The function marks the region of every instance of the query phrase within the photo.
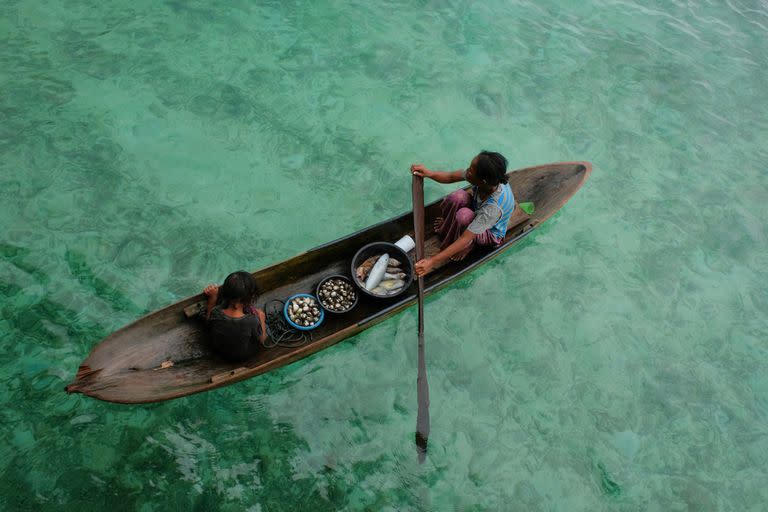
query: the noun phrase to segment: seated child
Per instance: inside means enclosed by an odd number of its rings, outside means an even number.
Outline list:
[[[208,285],[203,292],[208,298],[205,318],[207,322],[212,349],[227,360],[234,361],[242,361],[255,355],[260,346],[267,338],[264,312],[254,306],[258,293],[256,282],[251,273],[239,271],[228,275],[222,286]]]

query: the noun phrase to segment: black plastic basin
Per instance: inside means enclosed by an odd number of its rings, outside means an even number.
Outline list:
[[[406,253],[395,244],[383,242],[374,242],[363,247],[356,253],[352,260],[351,267],[351,274],[353,283],[365,294],[372,297],[380,299],[387,299],[397,297],[403,293],[409,288],[413,281],[414,272],[413,263],[407,253]],[[361,283],[357,277],[356,270],[369,257],[384,253],[388,253],[390,257],[399,260],[401,263],[400,270],[406,274],[405,284],[401,290],[391,295],[380,295],[374,294],[365,288],[365,282]]]

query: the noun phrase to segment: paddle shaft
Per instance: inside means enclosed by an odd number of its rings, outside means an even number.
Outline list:
[[[419,463],[423,463],[426,457],[427,445],[430,428],[429,405],[429,391],[426,368],[425,357],[424,326],[424,277],[418,277],[418,361],[417,394],[418,407],[415,439],[418,453]],[[412,192],[416,261],[423,259],[425,255],[424,242],[425,218],[423,184],[423,178],[414,175],[412,181]]]

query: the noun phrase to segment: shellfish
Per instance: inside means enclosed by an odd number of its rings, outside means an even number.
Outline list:
[[[331,278],[326,281],[319,287],[318,296],[321,305],[326,309],[333,312],[343,312],[349,310],[353,305],[357,297],[356,291],[350,283],[344,280],[335,278]]]
[[[320,310],[315,299],[311,297],[296,297],[290,301],[287,309],[289,319],[297,325],[305,327],[309,327],[317,323],[320,319]]]

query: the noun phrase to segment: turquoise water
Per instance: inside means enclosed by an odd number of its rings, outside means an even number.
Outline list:
[[[0,405],[0,508],[7,510],[559,510],[764,511],[768,473],[768,230],[768,149],[768,7],[764,1],[686,2],[429,1],[413,2],[48,2],[21,0],[0,5]],[[410,209],[410,162],[444,170],[463,167],[483,148],[504,152],[514,168],[560,160],[589,160],[596,166],[588,183],[559,214],[512,250],[427,302],[426,335],[432,419],[429,459],[419,467],[413,442],[416,408],[416,313],[412,309],[322,353],[276,372],[212,392],[149,406],[120,406],[62,392],[97,340],[145,313],[185,297],[238,268],[253,270]],[[452,187],[427,183],[427,200],[436,199]]]

